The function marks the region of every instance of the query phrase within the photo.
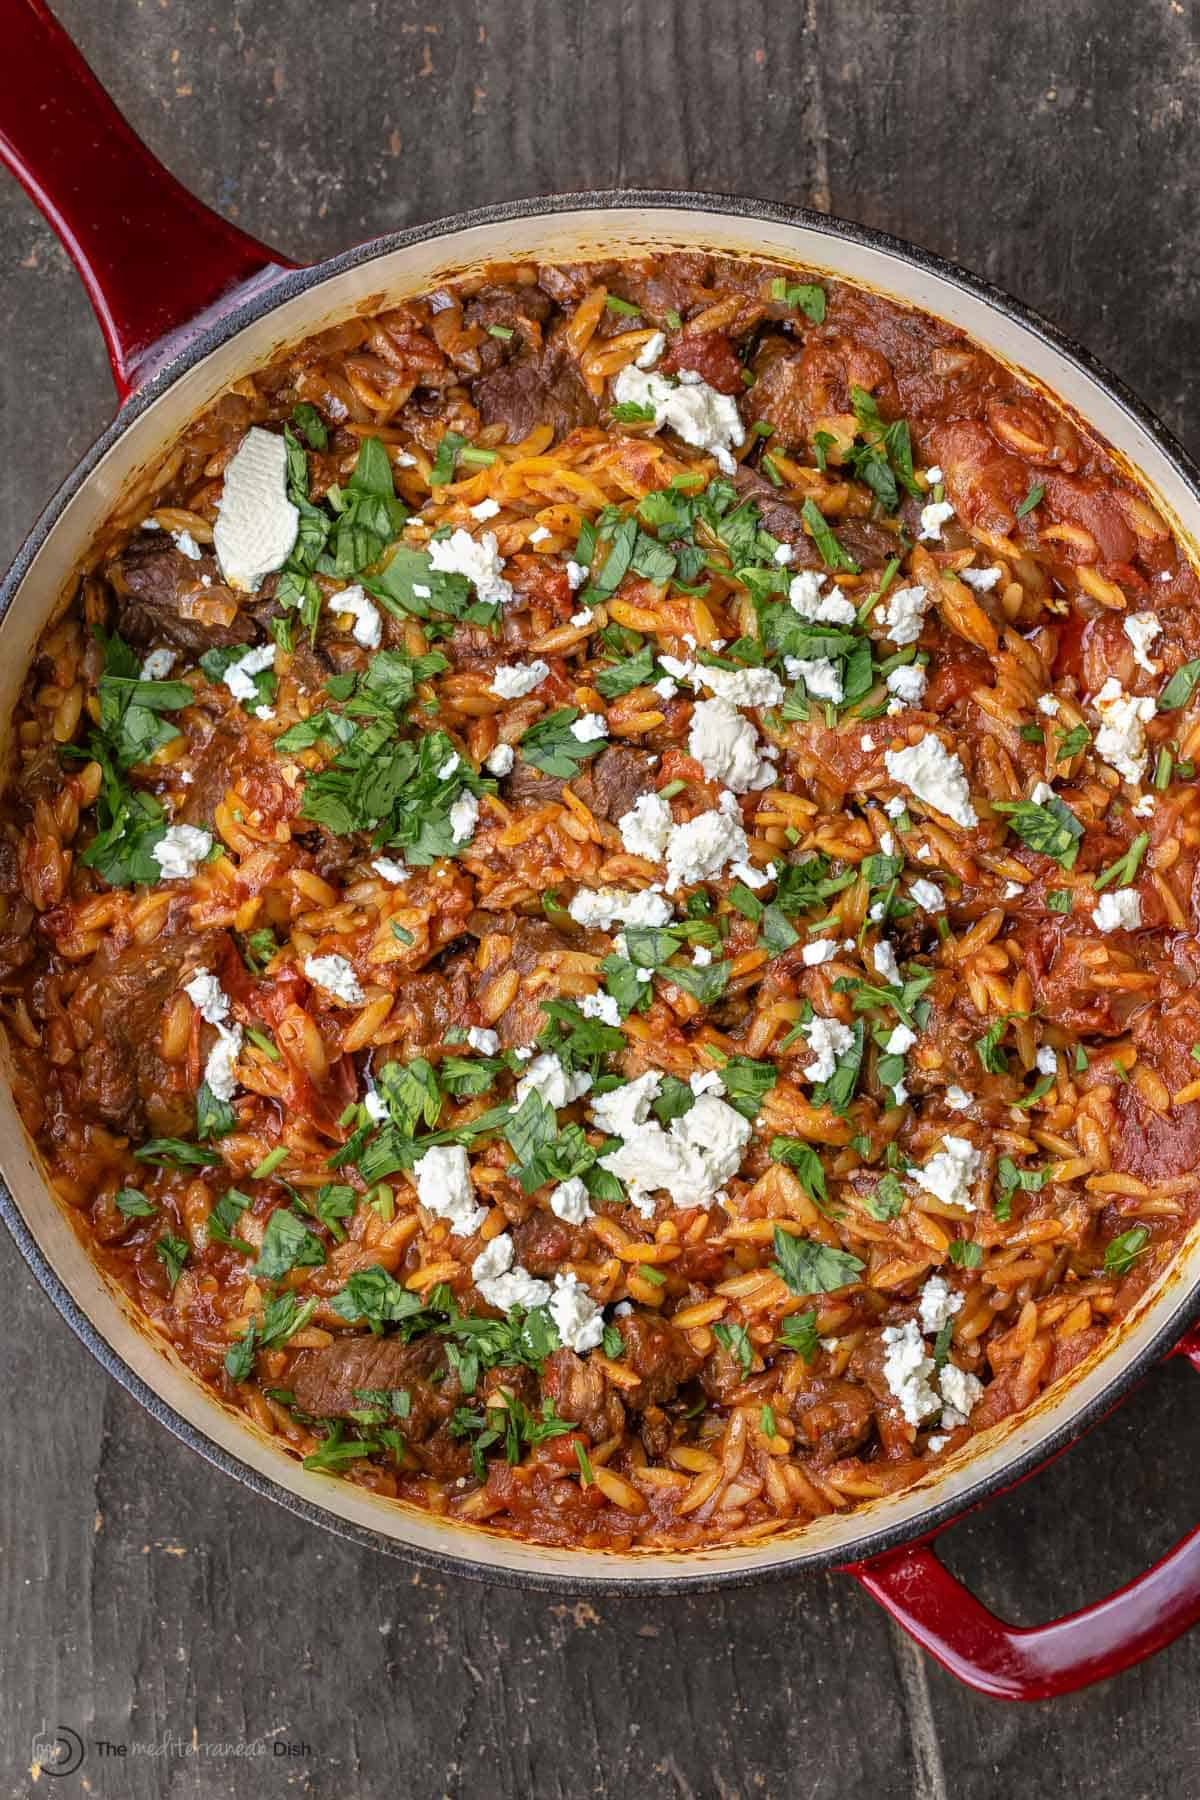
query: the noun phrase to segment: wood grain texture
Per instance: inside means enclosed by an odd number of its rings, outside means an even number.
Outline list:
[[[164,1434],[100,1371],[56,1317],[5,1237],[1,1242],[4,1481],[0,1481],[0,1797],[87,1792],[120,1800],[407,1793],[415,1799],[585,1796],[975,1800],[1019,1792],[1094,1800],[1191,1800],[1198,1788],[1200,1632],[1109,1686],[1046,1707],[1007,1709],[970,1696],[908,1646],[845,1578],[832,1576],[710,1597],[581,1603],[433,1579],[314,1531],[242,1491]],[[1124,9],[1102,0],[858,0],[645,0],[346,1],[320,12],[299,0],[54,0],[59,13],[138,130],[200,196],[296,256],[318,256],[376,232],[514,194],[621,185],[699,186],[819,206],[907,236],[989,275],[1087,343],[1199,450],[1194,403],[1195,120],[1200,102],[1200,40],[1194,8],[1169,0]],[[1024,1623],[1087,1602],[1129,1577],[1194,1521],[1200,1431],[1193,1376],[1169,1365],[1065,1460],[943,1539],[949,1562],[992,1605]],[[10,556],[38,507],[109,415],[111,398],[98,337],[67,261],[15,186],[0,186],[0,388],[9,449],[0,497],[0,555]],[[61,1721],[87,1737],[174,1743],[174,1753],[119,1761],[90,1752],[80,1776],[30,1783],[32,1733]],[[307,1743],[303,1758],[205,1753],[237,1743]]]

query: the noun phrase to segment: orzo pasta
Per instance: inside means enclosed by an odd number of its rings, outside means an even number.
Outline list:
[[[504,266],[327,332],[236,385],[172,449],[154,487],[96,543],[71,606],[44,634],[21,700],[0,854],[0,962],[18,1102],[54,1185],[95,1255],[201,1378],[316,1469],[489,1528],[562,1544],[678,1546],[766,1534],[907,1486],[980,1429],[1018,1411],[1100,1345],[1193,1221],[1200,1146],[1200,1001],[1194,996],[1200,614],[1195,574],[1154,505],[1081,426],[947,325],[846,286],[730,259],[685,254],[571,267]]]

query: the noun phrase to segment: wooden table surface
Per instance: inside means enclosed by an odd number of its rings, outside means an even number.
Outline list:
[[[1186,1800],[1200,1792],[1200,1630],[1126,1677],[1066,1701],[1019,1709],[975,1698],[921,1656],[847,1578],[833,1574],[716,1596],[575,1602],[435,1579],[327,1536],[246,1493],[155,1426],[75,1342],[0,1232],[0,1357],[6,1400],[0,1423],[0,1795],[88,1793],[128,1800],[257,1795],[568,1796],[973,1800],[1022,1794]],[[53,0],[101,78],[154,149],[202,198],[297,257],[319,257],[371,234],[517,194],[630,185],[709,188],[813,206],[909,237],[995,280],[1084,341],[1200,452],[1195,416],[1195,122],[1200,110],[1200,36],[1194,7],[1176,0],[1008,0],[740,0],[591,0],[346,0],[324,9],[293,0]],[[1188,1370],[1169,1365],[1059,1465],[944,1538],[947,1560],[993,1607],[1026,1624],[1084,1603],[1129,1578],[1195,1521],[1200,1419]],[[7,452],[0,490],[0,556],[11,555],[38,507],[110,415],[112,398],[99,337],[66,256],[15,185],[0,179],[0,375]],[[78,1776],[30,1781],[32,1736],[62,1722],[89,1745]],[[99,1740],[159,1745],[155,1756],[104,1754]]]

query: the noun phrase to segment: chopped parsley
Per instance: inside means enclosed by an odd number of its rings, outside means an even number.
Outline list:
[[[1110,1241],[1105,1250],[1103,1267],[1106,1274],[1121,1276],[1128,1273],[1147,1246],[1150,1236],[1148,1228],[1139,1224]]]
[[[817,1240],[794,1236],[777,1226],[774,1231],[774,1244],[776,1260],[771,1266],[793,1292],[801,1295],[822,1292],[833,1292],[857,1283],[864,1266],[863,1260],[849,1253],[829,1246]]]
[[[1029,800],[1014,802],[993,802],[994,810],[1008,816],[1011,828],[1026,846],[1057,861],[1064,869],[1073,868],[1085,828],[1065,803],[1056,795],[1040,803]]]

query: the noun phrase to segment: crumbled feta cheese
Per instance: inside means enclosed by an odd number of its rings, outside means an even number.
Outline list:
[[[885,604],[874,615],[886,629],[887,635],[896,645],[906,645],[916,641],[919,637],[925,613],[932,598],[923,585],[916,584],[892,592]]]
[[[999,566],[994,565],[983,569],[969,568],[958,571],[959,578],[977,593],[985,593],[991,591],[1002,578],[1003,572]]]
[[[499,554],[495,532],[486,532],[477,540],[462,528],[458,528],[446,539],[432,539],[427,547],[432,569],[436,572],[462,574],[474,585],[481,602],[507,604],[512,598],[512,586],[502,577],[503,561]]]
[[[176,824],[169,827],[159,841],[152,846],[152,854],[159,865],[162,879],[189,879],[195,875],[199,866],[212,848],[213,839],[208,831],[185,824]]]
[[[876,747],[875,739],[869,734],[864,733],[860,741],[860,746],[863,751],[869,753],[874,751]]]
[[[515,759],[515,753],[512,746],[506,743],[498,743],[488,755],[485,761],[487,772],[501,778],[511,772]]]
[[[287,449],[283,436],[252,426],[225,470],[214,530],[214,547],[224,580],[232,589],[255,592],[266,575],[280,569],[293,548],[299,525],[299,509],[287,498]]]
[[[580,628],[590,623],[593,617],[593,612],[591,608],[585,607],[572,615],[569,622],[573,627]]]
[[[1035,805],[1044,805],[1057,797],[1054,788],[1050,785],[1043,781],[1038,781],[1031,790],[1030,799]]]
[[[764,888],[775,876],[775,864],[771,863],[761,870],[746,861],[738,861],[730,864],[729,873],[735,878],[754,891]]]
[[[232,1101],[238,1085],[235,1070],[242,1046],[243,1032],[240,1024],[231,1027],[219,1026],[217,1041],[207,1057],[204,1079],[214,1097],[225,1103]]]
[[[894,835],[889,831],[885,830],[882,834],[879,841],[879,848],[881,853],[888,857],[894,856],[896,851],[896,841]]]
[[[1021,882],[1009,880],[1002,892],[1002,898],[1009,900],[1022,896],[1025,888]]]
[[[635,359],[636,366],[643,370],[651,370],[661,357],[666,343],[665,333],[655,330],[640,349]]]
[[[1142,819],[1152,817],[1156,807],[1156,795],[1152,792],[1148,792],[1130,807],[1131,815]]]
[[[306,977],[342,1003],[351,1006],[363,1005],[365,996],[357,977],[348,959],[338,954],[307,957],[303,966]]]
[[[368,1086],[363,1098],[363,1105],[369,1119],[376,1123],[380,1123],[388,1117],[387,1107],[383,1098],[374,1086]]]
[[[833,959],[838,954],[838,945],[835,940],[822,938],[803,945],[801,954],[804,965],[810,967],[819,966]]]
[[[707,1092],[699,1096],[688,1114],[673,1119],[666,1130],[656,1121],[635,1118],[620,1148],[599,1159],[601,1166],[627,1184],[631,1201],[646,1218],[653,1214],[652,1193],[664,1189],[677,1207],[707,1206],[739,1168],[744,1150],[753,1130],[749,1121],[715,1094]]]
[[[814,1059],[803,1072],[807,1080],[815,1084],[829,1080],[834,1074],[838,1057],[850,1050],[854,1043],[854,1032],[838,1020],[815,1015],[804,1027],[803,1031]]]
[[[887,1055],[904,1055],[916,1041],[916,1033],[903,1023],[899,1023],[893,1029],[884,1047]]]
[[[573,559],[569,559],[566,564],[566,570],[569,586],[572,592],[576,591],[586,583],[588,576],[588,569]]]
[[[972,1410],[984,1393],[984,1385],[979,1378],[961,1369],[955,1364],[947,1362],[940,1371],[939,1384],[942,1398],[945,1403],[941,1423],[953,1429],[966,1422]]]
[[[550,672],[548,663],[539,658],[525,665],[501,665],[494,671],[489,691],[503,699],[521,698],[534,690],[546,679]]]
[[[165,680],[176,662],[176,652],[165,647],[152,650],[144,660],[140,672],[141,679],[151,681]]]
[[[577,924],[610,931],[614,925],[656,926],[667,924],[673,915],[673,908],[663,896],[648,889],[635,892],[606,887],[598,889],[581,888],[572,898],[568,906],[569,915]]]
[[[678,684],[668,676],[664,676],[653,684],[654,692],[661,698],[665,700],[673,699],[678,692]]]
[[[844,597],[836,587],[832,587],[828,593],[822,593],[827,577],[811,570],[802,570],[794,576],[789,585],[789,600],[792,608],[806,620],[840,625],[854,623],[856,616],[856,609],[853,603]]]
[[[689,1085],[693,1094],[698,1097],[706,1093],[713,1093],[720,1097],[726,1093],[724,1083],[718,1071],[711,1069],[694,1073],[689,1078]]]
[[[1156,714],[1157,702],[1153,697],[1137,698],[1126,694],[1114,676],[1106,680],[1093,702],[1102,722],[1095,741],[1095,752],[1130,783],[1138,784],[1144,775],[1148,758],[1144,726]]]
[[[1047,1045],[1038,1048],[1035,1059],[1036,1070],[1041,1074],[1055,1075],[1057,1071],[1057,1056],[1055,1050],[1051,1047]]]
[[[794,548],[790,543],[780,542],[776,547],[772,557],[775,563],[781,566],[787,566],[792,561],[794,554]]]
[[[603,1339],[604,1327],[603,1312],[573,1273],[557,1273],[549,1308],[563,1346],[580,1354],[598,1346]]]
[[[947,501],[929,503],[922,508],[920,516],[919,539],[923,541],[942,541],[943,535],[942,526],[954,516],[954,507]]]
[[[1123,629],[1132,644],[1135,664],[1152,675],[1160,672],[1161,664],[1152,660],[1149,654],[1150,648],[1163,631],[1162,623],[1154,613],[1146,611],[1126,615],[1123,619]]]
[[[603,740],[608,736],[608,723],[604,713],[583,713],[570,727],[571,734],[578,742],[585,743]]]
[[[381,878],[395,885],[400,885],[408,881],[410,873],[406,866],[392,859],[384,857],[377,857],[372,860],[372,868]]]
[[[234,1070],[243,1043],[243,1028],[238,1024],[230,1022],[230,1001],[216,976],[205,970],[198,970],[184,988],[203,1020],[217,1029],[218,1038],[206,1061],[205,1080],[216,1098],[226,1103],[232,1100],[237,1084]]]
[[[943,472],[940,466],[934,465],[925,471],[925,477],[929,487],[932,489],[944,481],[944,477]]]
[[[514,1246],[511,1236],[505,1231],[490,1239],[473,1261],[471,1267],[472,1279],[477,1285],[494,1279],[508,1271],[513,1262]]]
[[[924,696],[927,683],[927,673],[923,666],[915,664],[900,665],[889,673],[885,682],[887,691],[901,701],[903,705],[916,706]]]
[[[686,443],[712,454],[722,471],[732,475],[736,466],[730,449],[744,441],[745,431],[734,398],[721,394],[691,371],[682,371],[677,385],[657,375],[630,365],[620,371],[613,384],[613,397],[618,404],[632,404],[653,409],[655,430],[668,426]]]
[[[449,821],[453,844],[466,844],[473,838],[478,821],[479,811],[479,799],[474,793],[463,792],[452,804],[449,810]]]
[[[555,1054],[547,1052],[536,1056],[528,1065],[525,1073],[517,1083],[515,1097],[518,1107],[531,1091],[538,1093],[548,1106],[556,1110],[573,1102],[589,1090],[592,1084],[592,1077],[586,1072],[568,1072]]]
[[[893,946],[885,939],[881,939],[872,948],[872,958],[875,971],[888,986],[901,986],[901,975]]]
[[[495,1056],[499,1050],[500,1042],[498,1033],[493,1029],[471,1026],[466,1029],[466,1042],[468,1047],[486,1056]]]
[[[519,1306],[526,1310],[544,1305],[552,1293],[548,1283],[533,1276],[521,1265],[479,1288],[489,1305],[506,1313]]]
[[[587,1188],[581,1177],[573,1176],[558,1184],[550,1195],[550,1207],[553,1214],[568,1224],[579,1225],[585,1222],[593,1213]]]
[[[887,773],[916,796],[963,828],[974,827],[979,820],[971,802],[967,780],[959,756],[947,751],[936,734],[928,733],[918,742],[898,752],[886,751],[884,758]]]
[[[772,707],[782,703],[785,691],[783,684],[774,672],[765,668],[750,668],[730,670],[700,664],[695,671],[696,679],[711,690],[714,695],[737,707]]]
[[[484,499],[469,508],[470,515],[479,522],[484,522],[497,516],[501,510],[499,503],[493,498],[485,497]]]
[[[1137,930],[1142,923],[1140,894],[1134,887],[1126,887],[1102,893],[1097,906],[1092,913],[1093,922],[1102,932],[1110,932],[1121,929]]]
[[[907,810],[907,804],[903,797],[898,795],[890,798],[884,804],[884,810],[888,817],[895,821],[900,819]]]
[[[658,1097],[661,1086],[661,1078],[654,1070],[648,1072],[607,1093],[593,1097],[590,1103],[595,1122],[600,1129],[616,1137],[627,1138],[648,1118],[652,1102]]]
[[[1044,694],[1037,699],[1037,709],[1045,716],[1054,718],[1060,710],[1060,702],[1056,695],[1050,694]]]
[[[918,878],[912,882],[908,891],[910,896],[917,905],[927,912],[935,913],[945,909],[945,900],[941,890],[936,884],[923,878]]]
[[[273,668],[276,660],[277,644],[271,643],[260,647],[252,649],[225,669],[222,679],[234,698],[240,701],[253,701],[257,699],[258,690],[252,676]]]
[[[531,531],[527,540],[529,544],[538,544],[549,539],[552,535],[548,528],[542,525],[538,525]]]
[[[413,1164],[413,1171],[420,1203],[437,1217],[448,1220],[454,1232],[465,1237],[477,1230],[487,1216],[485,1209],[476,1204],[470,1177],[469,1161],[466,1149],[461,1146],[434,1146]]]
[[[939,1409],[938,1397],[929,1383],[934,1370],[933,1358],[927,1355],[919,1327],[915,1320],[908,1320],[904,1325],[884,1328],[882,1335],[885,1352],[883,1371],[889,1390],[899,1402],[906,1422],[915,1426]]]
[[[744,873],[748,851],[748,841],[740,820],[740,812],[732,795],[727,793],[721,796],[718,809],[709,810],[672,829],[666,852],[667,884],[670,888],[694,884],[715,877],[731,863],[748,885],[765,885],[764,880],[756,871],[751,882]]]
[[[170,535],[177,547],[186,558],[193,561],[199,561],[203,554],[200,546],[191,532],[185,529],[171,531]]]
[[[920,1187],[945,1203],[971,1211],[977,1210],[970,1189],[978,1175],[982,1160],[981,1154],[969,1140],[946,1133],[943,1138],[943,1149],[932,1156],[924,1166],[910,1170],[911,1177]]]
[[[700,763],[706,776],[725,785],[737,794],[764,787],[775,777],[769,762],[759,754],[759,737],[754,725],[727,700],[715,698],[697,703],[693,711],[688,745],[690,754]]]
[[[619,1008],[616,999],[605,991],[583,996],[578,1001],[579,1009],[584,1017],[596,1020],[615,1028],[620,1026],[621,1020]]]
[[[816,699],[827,700],[837,705],[844,699],[844,686],[839,665],[826,656],[809,659],[786,655],[784,659],[785,669],[790,679],[803,679],[808,696]]]
[[[954,1315],[961,1311],[965,1296],[953,1291],[944,1277],[934,1274],[925,1282],[919,1297],[919,1313],[921,1329],[926,1335],[936,1335]]]
[[[354,619],[352,635],[356,642],[368,649],[378,648],[382,640],[382,621],[379,609],[367,596],[361,585],[355,584],[334,595],[329,604],[335,613],[352,615]]]
[[[192,1001],[202,1019],[211,1024],[219,1026],[229,1018],[230,1002],[217,977],[207,970],[198,970],[184,987],[184,991]]]
[[[437,773],[439,780],[448,780],[460,766],[461,760],[457,753],[453,753],[438,769]]]
[[[641,795],[631,810],[621,815],[617,822],[623,845],[628,854],[656,861],[663,857],[674,824],[669,804],[657,792]]]
[[[954,1111],[966,1111],[972,1103],[972,1096],[959,1085],[950,1085],[945,1092],[946,1104]]]

